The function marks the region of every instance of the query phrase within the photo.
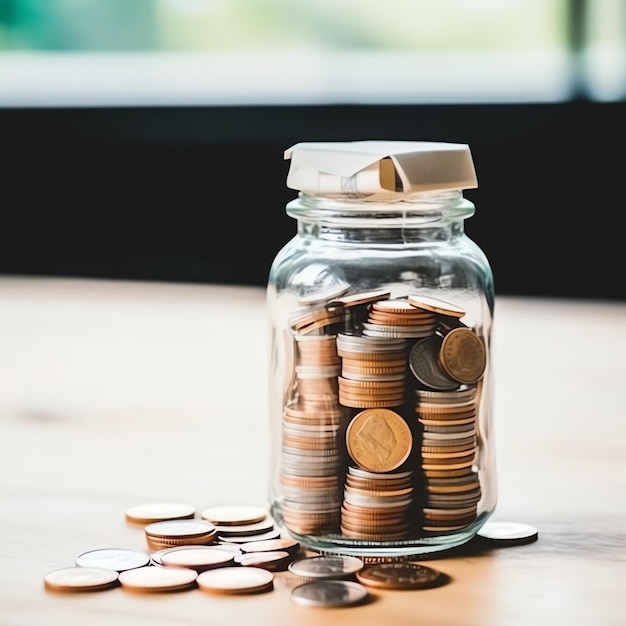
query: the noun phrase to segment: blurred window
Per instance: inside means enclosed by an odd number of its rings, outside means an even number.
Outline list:
[[[375,103],[396,104],[463,102],[555,102],[577,97],[610,100],[626,98],[626,4],[625,0],[307,0],[0,0],[0,105],[138,105]]]

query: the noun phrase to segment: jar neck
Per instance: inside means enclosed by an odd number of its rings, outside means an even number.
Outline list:
[[[369,201],[365,198],[350,198],[343,196],[313,196],[300,193],[296,199],[286,205],[287,214],[298,221],[298,234],[303,237],[348,242],[370,243],[399,242],[413,242],[447,240],[464,235],[464,221],[475,213],[475,205],[463,197],[461,190],[453,190],[420,192],[409,194],[396,194],[391,201]]]

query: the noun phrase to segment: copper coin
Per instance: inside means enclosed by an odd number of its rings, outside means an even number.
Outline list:
[[[429,296],[416,294],[412,294],[408,296],[408,302],[419,309],[424,310],[443,315],[459,318],[463,317],[466,313],[463,308],[443,300]]]
[[[486,365],[486,350],[484,342],[476,333],[467,328],[457,328],[449,332],[443,339],[439,355],[439,362],[448,376],[464,384],[473,384],[482,378]]]
[[[241,545],[240,547],[243,552],[282,551],[286,551],[292,554],[297,553],[300,548],[300,542],[292,538],[278,538],[280,539],[275,539],[256,541],[250,541]]]
[[[194,517],[195,512],[195,508],[189,504],[174,502],[157,502],[142,504],[130,507],[125,511],[125,516],[128,521],[136,523],[149,523],[177,519],[190,519]]]
[[[98,591],[112,588],[118,584],[119,573],[114,570],[98,567],[76,567],[61,568],[47,573],[44,577],[44,585],[46,589],[54,591],[74,592],[93,591]]]
[[[181,547],[173,548],[163,551],[160,556],[160,561],[164,566],[181,567],[192,569],[199,572],[218,567],[221,567],[233,564],[235,558],[232,551],[211,546],[197,546],[190,549],[188,545]]]
[[[440,585],[443,579],[442,571],[413,562],[390,562],[388,563],[379,563],[366,566],[356,574],[358,581],[365,585],[381,588],[392,589],[421,589],[434,587]]]
[[[273,585],[274,575],[268,570],[258,567],[243,567],[238,565],[236,566],[226,567],[205,571],[198,575],[197,584],[201,590],[213,593],[228,594],[240,594],[264,592],[273,589]]]
[[[235,563],[247,567],[258,567],[272,571],[279,571],[286,570],[288,565],[293,559],[289,552],[280,550],[282,551],[266,551],[245,553],[235,558]]]
[[[346,439],[347,451],[354,462],[363,469],[375,472],[389,472],[401,466],[410,454],[413,440],[411,430],[405,420],[397,413],[387,408],[374,408],[362,411],[355,416],[348,425],[346,432]]]
[[[198,573],[192,569],[178,567],[160,566],[146,566],[144,567],[127,570],[119,574],[119,581],[123,588],[135,591],[148,592],[161,592],[180,591],[188,589],[194,586]]]

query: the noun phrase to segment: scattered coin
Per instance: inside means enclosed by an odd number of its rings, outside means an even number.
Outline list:
[[[157,502],[155,503],[146,503],[130,507],[125,511],[125,516],[128,521],[135,523],[149,523],[177,519],[190,519],[194,517],[195,513],[195,508],[189,504],[174,502]]]
[[[521,545],[534,542],[538,539],[538,531],[534,526],[524,523],[504,521],[487,521],[476,534],[481,538],[489,540],[501,546]]]
[[[300,585],[292,589],[291,598],[297,603],[304,606],[315,607],[337,607],[353,605],[363,602],[368,596],[367,589],[360,584],[355,582],[342,580],[318,580]]]
[[[203,546],[199,545],[189,549],[189,546],[183,546],[166,550],[161,554],[160,559],[163,565],[167,566],[182,567],[186,567],[194,570],[200,572],[218,567],[230,565],[234,563],[234,556],[232,551],[211,546]]]
[[[258,523],[266,519],[269,515],[268,510],[262,507],[238,505],[230,505],[226,506],[216,506],[205,509],[201,513],[201,517],[216,526],[237,525],[244,525]]]
[[[150,566],[127,570],[119,574],[119,581],[122,587],[130,590],[144,592],[162,592],[181,591],[194,587],[198,574],[195,570],[181,567],[159,566]]]
[[[231,566],[205,571],[198,575],[197,582],[198,587],[204,591],[223,594],[240,594],[264,592],[273,589],[273,584],[274,574],[268,570],[258,567],[251,567]]]
[[[235,563],[245,567],[254,566],[263,568],[272,571],[279,571],[286,570],[289,564],[293,559],[292,555],[286,551],[263,551],[259,552],[248,552],[234,558]]]
[[[240,547],[242,552],[282,551],[286,551],[292,554],[296,554],[300,548],[300,542],[292,538],[286,538],[285,538],[261,540],[261,541],[254,540],[241,544]]]
[[[322,555],[302,558],[291,562],[288,567],[290,572],[300,577],[314,579],[326,579],[346,577],[354,574],[364,567],[364,563],[360,558],[352,556],[336,555]]]
[[[98,591],[112,588],[118,584],[119,573],[114,570],[98,567],[83,567],[75,566],[55,570],[48,573],[44,576],[44,585],[46,589],[56,591],[74,592],[93,591]]]
[[[104,568],[120,572],[126,570],[144,566],[149,564],[150,560],[150,556],[145,552],[141,550],[128,548],[103,548],[93,550],[80,554],[75,560],[75,565],[79,567]]]
[[[435,569],[412,562],[396,562],[378,563],[366,566],[356,574],[357,580],[363,584],[374,587],[390,589],[421,589],[439,586],[445,578],[441,572]]]

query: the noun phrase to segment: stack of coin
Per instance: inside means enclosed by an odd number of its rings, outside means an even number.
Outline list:
[[[421,448],[422,468],[425,480],[426,499],[423,510],[423,530],[433,532],[446,532],[463,528],[475,520],[481,493],[479,477],[474,467],[477,448],[476,413],[476,386],[465,386],[454,391],[433,391],[417,390],[416,412],[423,429]]]
[[[341,358],[341,375],[338,379],[339,401],[341,405],[353,408],[367,408],[394,407],[403,404],[405,400],[405,383],[407,367],[406,348],[406,340],[402,338],[371,337],[362,335],[353,335],[338,333],[336,340],[338,354]]]
[[[217,530],[215,526],[209,522],[197,520],[178,520],[162,521],[156,522],[149,524],[144,528],[145,534],[149,547],[156,550],[176,546],[193,544],[202,545],[208,545],[217,541]]]
[[[407,538],[411,529],[410,520],[413,502],[412,471],[382,473],[368,471],[349,465],[344,490],[344,499],[342,507],[341,528],[343,535],[350,538],[377,541],[382,541]]]
[[[406,299],[395,298],[372,303],[367,321],[363,323],[363,335],[375,337],[383,337],[412,338],[423,337],[433,334],[436,323],[436,317],[433,312],[417,308]]]

